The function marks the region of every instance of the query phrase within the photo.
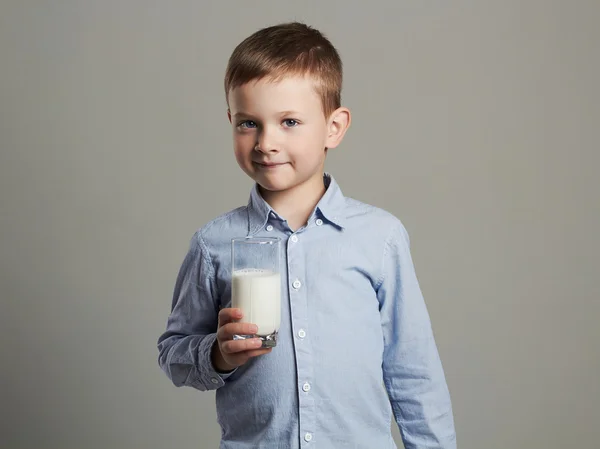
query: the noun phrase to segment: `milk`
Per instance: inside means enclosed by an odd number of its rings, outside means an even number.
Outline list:
[[[281,318],[281,285],[280,274],[271,271],[256,269],[242,269],[234,272],[232,276],[232,307],[241,309],[244,315],[241,321],[256,324],[258,328],[257,335],[262,336],[270,335],[279,330]]]

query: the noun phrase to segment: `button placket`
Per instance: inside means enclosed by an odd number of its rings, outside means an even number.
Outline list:
[[[306,296],[307,292],[302,280],[306,274],[304,245],[298,243],[301,236],[290,231],[287,247],[288,265],[288,286],[290,297],[290,309],[292,325],[297,344],[293,344],[296,357],[296,372],[298,383],[297,392],[299,404],[299,426],[301,430],[302,446],[314,445],[313,440],[314,436],[311,430],[315,429],[315,400],[314,395],[309,393],[312,388],[310,382],[314,377],[313,369],[314,357],[309,339],[303,340],[307,334],[305,330],[308,325],[307,300]]]

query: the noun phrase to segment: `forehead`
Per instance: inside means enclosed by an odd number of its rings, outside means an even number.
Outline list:
[[[248,82],[231,90],[228,96],[230,109],[233,114],[240,110],[247,112],[254,112],[259,111],[266,112],[282,110],[303,110],[307,112],[319,111],[322,106],[321,99],[317,92],[315,80],[308,77],[294,76],[280,79],[265,78]]]

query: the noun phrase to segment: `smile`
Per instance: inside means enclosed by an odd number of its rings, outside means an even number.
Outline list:
[[[267,169],[273,169],[287,164],[285,163],[266,163],[254,162],[252,163],[260,168]]]

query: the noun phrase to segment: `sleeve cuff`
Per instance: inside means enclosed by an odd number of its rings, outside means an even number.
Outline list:
[[[218,372],[213,365],[211,356],[212,348],[216,340],[216,334],[212,334],[206,336],[202,341],[199,348],[199,363],[200,367],[199,372],[200,375],[198,381],[208,390],[213,390],[224,386],[226,380],[237,371],[237,368],[230,372],[224,373]]]

